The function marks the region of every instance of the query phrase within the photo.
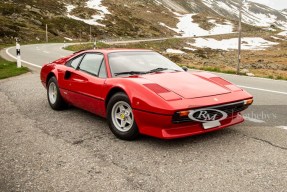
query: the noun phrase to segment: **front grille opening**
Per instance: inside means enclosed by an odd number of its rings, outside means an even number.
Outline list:
[[[244,104],[243,100],[242,102],[233,103],[224,105],[217,106],[213,106],[204,108],[198,108],[192,109],[190,110],[207,109],[214,109],[219,110],[225,112],[228,116],[228,117],[236,115],[240,112],[243,111],[248,108],[249,105],[244,105]],[[172,122],[175,123],[193,122],[194,121],[187,116],[181,117],[178,112],[173,115]],[[210,112],[208,113],[212,116],[218,112],[215,111],[214,112]]]

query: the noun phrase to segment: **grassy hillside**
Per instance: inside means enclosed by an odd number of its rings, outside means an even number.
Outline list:
[[[49,39],[52,41],[64,41],[63,37],[67,37],[79,40],[81,37],[83,41],[89,40],[90,26],[83,22],[68,18],[66,4],[72,4],[78,7],[72,11],[74,15],[87,19],[96,12],[86,7],[84,1],[76,0],[64,0],[60,1],[56,0],[32,0],[9,0],[7,1],[0,1],[0,43],[5,44],[13,42],[15,37],[20,37],[24,43],[29,42],[45,42],[45,26],[48,25]],[[150,37],[173,36],[174,32],[158,24],[159,21],[164,22],[172,26],[176,26],[177,20],[166,8],[156,5],[153,1],[139,0],[132,1],[126,0],[105,0],[103,5],[108,7],[111,14],[106,16],[104,20],[99,22],[107,26],[92,26],[92,36],[99,38],[114,38],[123,37],[127,38]]]
[[[5,44],[13,42],[15,37],[20,37],[23,43],[45,42],[45,35],[46,23],[48,26],[49,40],[53,42],[64,41],[64,37],[72,38],[77,41],[81,40],[87,42],[90,38],[90,26],[92,30],[92,36],[98,39],[137,38],[164,37],[171,37],[177,34],[174,31],[159,24],[162,23],[172,28],[176,28],[176,26],[179,21],[172,11],[174,10],[169,9],[153,0],[102,0],[103,6],[107,7],[111,14],[106,14],[103,20],[97,21],[104,26],[91,26],[81,21],[74,20],[67,17],[67,5],[72,5],[76,7],[69,13],[82,19],[91,19],[93,14],[99,14],[99,11],[86,7],[86,1],[76,0],[20,0],[8,0],[6,1],[0,1],[0,44]],[[190,11],[200,11],[200,14],[193,16],[194,21],[200,25],[203,29],[209,30],[214,26],[207,21],[212,18],[221,24],[226,19],[206,7],[198,0],[196,1],[198,8],[190,7],[191,4],[186,1],[176,1]],[[246,25],[243,30],[254,31],[258,31],[258,28]],[[231,20],[236,30],[237,20]]]
[[[172,39],[160,41],[146,42],[116,45],[110,45],[103,43],[98,43],[98,48],[137,48],[154,50],[164,55],[179,65],[184,65],[196,69],[220,72],[229,73],[235,73],[237,64],[237,50],[229,51],[219,50],[207,48],[198,48],[194,51],[183,49],[188,46],[187,43],[193,42],[194,38],[186,38],[184,39]],[[282,79],[287,80],[287,41],[272,39],[273,32],[265,32],[258,32],[256,35],[268,40],[279,43],[279,44],[264,50],[255,51],[257,50],[242,50],[242,60],[241,69],[247,70],[256,76],[277,79]],[[68,50],[76,51],[86,49],[92,49],[93,44],[84,44],[80,45],[75,45],[68,47]],[[238,34],[231,34],[227,35],[222,35],[214,36],[213,38],[218,40],[234,38],[238,37]],[[186,53],[184,54],[174,54],[165,52],[170,48],[180,50]],[[244,32],[244,37],[254,37],[254,32]]]

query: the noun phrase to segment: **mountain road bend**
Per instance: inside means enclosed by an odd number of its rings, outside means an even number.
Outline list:
[[[246,121],[242,124],[211,133],[182,139],[165,141],[145,136],[136,141],[128,142],[116,139],[110,131],[105,120],[85,111],[75,108],[71,108],[60,112],[51,110],[47,101],[46,92],[41,84],[38,70],[27,74],[0,81],[0,100],[1,104],[0,123],[0,191],[166,191],[285,191],[287,187],[287,121],[286,117],[287,109],[287,82],[251,77],[222,74],[216,74],[243,88],[253,95],[255,100],[253,106],[243,113]],[[22,59],[26,64],[36,66],[40,69],[42,65],[72,53],[61,48],[64,44],[42,44],[40,45],[28,45],[22,46]],[[8,48],[5,52],[11,57],[15,56],[15,48]]]

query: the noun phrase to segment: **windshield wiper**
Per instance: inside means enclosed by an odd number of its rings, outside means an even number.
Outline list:
[[[169,69],[167,68],[155,68],[157,69],[152,69],[152,70],[145,72],[148,73],[152,73],[164,71]]]
[[[163,71],[168,70],[172,70],[178,72],[179,72],[181,71],[176,69],[162,68],[158,68],[145,72],[148,73],[154,73]]]
[[[113,74],[116,76],[123,75],[135,75],[142,74],[146,74],[146,72],[140,71],[128,71],[126,72],[122,72]]]
[[[157,69],[153,69],[149,71],[144,72],[142,71],[130,71],[117,73],[113,74],[116,76],[123,75],[139,75],[143,74],[154,73],[163,71],[168,70],[172,70],[178,72],[179,72],[181,71],[176,69],[162,68],[155,68]]]

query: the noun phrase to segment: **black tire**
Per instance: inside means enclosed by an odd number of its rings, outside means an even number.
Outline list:
[[[61,110],[66,109],[68,105],[67,104],[62,97],[60,93],[60,92],[59,88],[58,83],[55,77],[51,77],[48,82],[47,85],[47,96],[49,104],[53,110]],[[55,101],[52,101],[49,95],[49,92],[51,88],[51,84],[55,85],[55,90],[56,94],[55,97]]]
[[[133,115],[131,106],[130,105],[130,101],[128,97],[125,93],[119,92],[112,96],[107,106],[107,118],[109,127],[113,134],[118,138],[123,140],[127,140],[129,141],[134,140],[138,138],[140,134],[139,133],[138,128]],[[115,121],[116,121],[114,116],[114,121],[113,121],[113,117],[112,117],[115,112],[113,112],[113,110],[115,111],[117,105],[122,102],[130,107],[130,115],[127,116],[131,117],[132,115],[132,121],[129,121],[133,123],[129,125],[129,122],[128,124],[130,128],[126,131],[121,131],[119,127],[113,122]],[[125,118],[127,117],[122,117]]]

